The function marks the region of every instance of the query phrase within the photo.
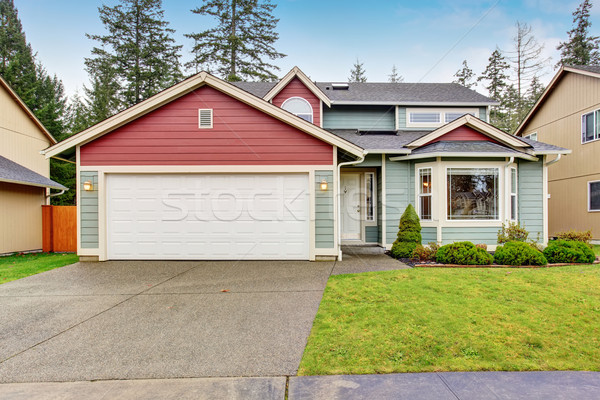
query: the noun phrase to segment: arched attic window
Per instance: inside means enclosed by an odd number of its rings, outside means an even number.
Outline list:
[[[313,123],[313,111],[312,107],[308,101],[303,98],[299,97],[291,97],[284,101],[281,107],[285,110],[292,113],[301,118],[309,122]]]

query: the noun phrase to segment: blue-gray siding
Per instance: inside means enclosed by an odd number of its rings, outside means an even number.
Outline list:
[[[315,170],[315,220],[316,248],[334,248],[334,207],[333,190],[335,182],[333,180],[333,171]],[[320,183],[324,178],[328,183],[328,188],[325,192],[320,189]]]
[[[376,167],[381,167],[382,163],[382,158],[381,154],[367,154],[364,161],[361,163],[354,166],[357,167],[361,167],[359,168],[367,167],[371,168]]]
[[[98,217],[98,173],[94,171],[94,172],[85,171],[80,173],[80,185],[79,189],[80,193],[80,203],[79,207],[80,217],[80,233],[81,247],[83,248],[96,249],[99,247],[99,237],[98,228],[99,224]],[[83,183],[87,181],[92,181],[94,190],[92,191],[87,191],[83,190]]]
[[[421,231],[422,239],[422,244],[426,244],[430,242],[437,242],[437,227],[422,227]]]
[[[408,162],[393,162],[386,158],[386,197],[384,206],[386,207],[386,240],[387,244],[392,244],[397,236],[399,221],[401,216],[408,204],[414,202],[411,194],[411,190],[414,186],[414,177],[411,172],[415,168]]]
[[[497,234],[500,228],[501,227],[481,227],[472,226],[468,227],[442,227],[442,244],[445,244],[462,241],[469,241],[478,244],[497,245]]]
[[[537,240],[539,234],[540,241],[543,241],[543,161],[532,162],[520,160],[518,164],[518,200],[519,204],[518,211],[519,221],[529,232],[531,239]]]
[[[379,242],[379,238],[378,227],[376,226],[366,226],[365,229],[365,242],[368,243],[377,243]]]
[[[327,129],[350,129],[373,130],[395,130],[395,112],[393,106],[363,106],[359,107],[351,106],[334,106],[330,108],[324,108],[323,113],[323,127]]]

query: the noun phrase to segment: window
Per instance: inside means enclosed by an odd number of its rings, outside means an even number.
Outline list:
[[[441,115],[438,111],[438,113],[428,112],[412,112],[414,113],[410,113],[410,122],[413,123],[440,123],[441,119]]]
[[[511,168],[511,183],[510,214],[510,218],[512,221],[516,221],[518,216],[517,211],[518,206],[517,197],[518,190],[517,181],[517,172],[516,168]]]
[[[588,211],[600,211],[600,181],[592,181],[588,183]]]
[[[600,110],[595,110],[595,111],[582,115],[582,143],[584,143],[595,140],[600,139]]]
[[[476,115],[472,112],[464,113],[466,112],[446,112],[445,115],[445,123],[448,123],[453,121],[461,117],[466,114],[469,114],[474,116]]]
[[[535,132],[531,134],[525,136],[526,139],[528,139],[536,141],[538,140],[537,137],[537,132]]]
[[[432,220],[432,168],[424,168],[419,170],[419,193],[418,210],[419,216],[421,220]]]
[[[312,107],[308,101],[300,97],[293,97],[284,101],[282,105],[283,109],[294,114],[299,117],[309,122],[313,123],[313,111]]]
[[[365,183],[366,187],[365,194],[366,216],[365,214],[366,221],[375,221],[375,190],[376,192],[375,183],[375,173],[365,173]]]
[[[202,129],[208,129],[213,128],[213,110],[211,109],[200,109],[198,110],[199,120],[199,128]]]
[[[498,220],[499,212],[499,183],[499,168],[448,168],[447,173],[447,216],[448,220]]]

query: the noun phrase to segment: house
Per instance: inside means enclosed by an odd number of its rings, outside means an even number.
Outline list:
[[[584,231],[591,229],[594,240],[600,240],[600,140],[600,73],[600,66],[563,66],[555,75],[544,92],[517,129],[515,134],[526,139],[541,141],[572,150],[572,155],[548,168],[549,216],[549,234],[551,238],[561,231],[576,230]]]
[[[49,161],[40,152],[57,142],[5,81],[0,77],[0,149],[0,254],[27,251],[34,251],[42,249],[42,205],[48,204],[49,189],[67,190],[64,186],[49,179],[50,170]]]
[[[294,68],[278,82],[228,83],[202,72],[46,150],[45,155],[77,158],[79,221],[79,255],[90,260],[147,259],[294,259],[315,260],[341,257],[341,244],[371,244],[390,248],[396,236],[400,215],[409,203],[415,203],[423,224],[423,241],[445,243],[464,239],[495,246],[498,231],[503,221],[518,220],[546,241],[546,156],[569,153],[564,149],[511,136],[486,123],[492,100],[456,84],[314,83],[300,69]]]

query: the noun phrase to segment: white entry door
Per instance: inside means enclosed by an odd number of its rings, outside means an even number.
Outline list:
[[[341,205],[342,233],[342,239],[347,240],[361,240],[361,210],[360,181],[360,174],[356,173],[341,174]]]
[[[115,260],[189,260],[288,259],[307,260],[309,256],[309,195],[307,174],[109,174],[107,178],[107,220],[108,258]]]

